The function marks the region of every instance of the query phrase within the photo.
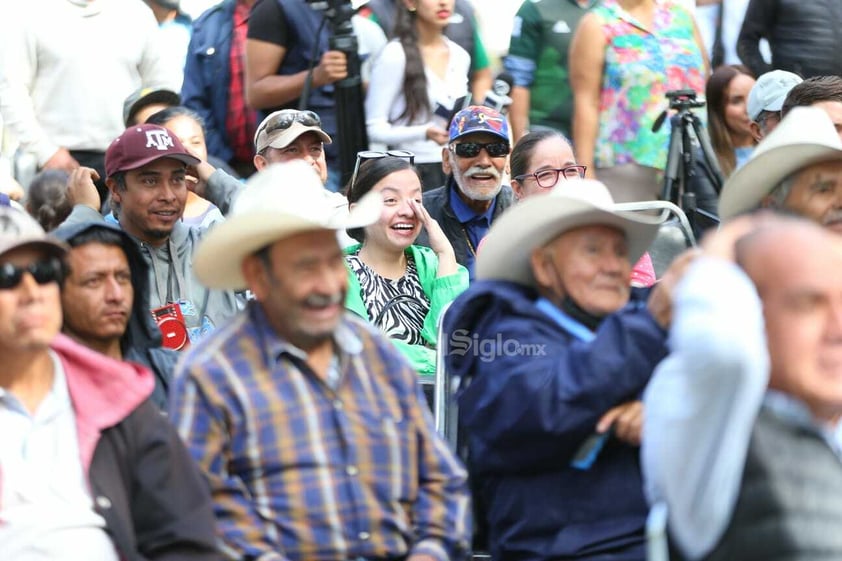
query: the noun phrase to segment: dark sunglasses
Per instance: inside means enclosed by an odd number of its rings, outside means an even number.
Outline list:
[[[43,285],[52,282],[60,282],[62,278],[62,265],[60,260],[56,258],[49,258],[49,259],[37,261],[24,267],[20,267],[7,263],[0,265],[0,289],[12,289],[16,287],[21,283],[24,273],[29,272],[39,285]]]
[[[575,165],[562,168],[554,168],[542,170],[529,174],[520,175],[513,178],[521,182],[528,178],[534,178],[540,188],[550,188],[556,185],[560,175],[566,179],[571,179],[584,178],[588,166],[580,165]]]
[[[284,130],[289,128],[293,123],[297,122],[305,126],[315,126],[321,128],[321,122],[320,118],[315,112],[307,110],[281,110],[278,114],[267,121],[257,132],[255,138],[264,130],[267,135],[277,130]]]
[[[472,158],[478,156],[481,150],[485,149],[489,156],[494,158],[507,156],[509,153],[509,143],[502,141],[487,143],[467,142],[450,145],[450,150],[454,152],[456,156],[466,158]]]
[[[393,157],[407,159],[410,165],[414,165],[415,153],[405,150],[374,151],[368,150],[370,151],[361,151],[357,153],[355,165],[350,184],[351,189],[355,185],[357,176],[361,165],[364,161],[379,159],[387,157]]]

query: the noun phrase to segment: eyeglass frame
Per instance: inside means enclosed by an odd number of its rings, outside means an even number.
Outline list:
[[[7,263],[0,264],[0,290],[15,290],[23,281],[24,273],[29,273],[38,285],[44,285],[54,282],[61,284],[64,277],[64,268],[61,260],[57,257],[47,257],[49,258],[37,260],[25,266],[18,266]],[[46,273],[46,277],[41,276]],[[8,285],[7,282],[13,282]],[[39,272],[38,268],[42,268]]]
[[[351,180],[348,186],[348,191],[352,190],[356,183],[357,176],[362,163],[369,160],[381,159],[387,157],[394,157],[408,160],[410,166],[414,166],[415,154],[407,150],[391,150],[383,151],[365,150],[357,153],[355,165]]]
[[[548,168],[537,171],[533,173],[519,175],[511,179],[521,182],[530,177],[534,178],[538,187],[545,189],[549,189],[556,185],[560,177],[564,177],[565,180],[577,179],[584,179],[586,174],[587,169],[587,165],[573,165],[560,168]],[[548,172],[555,172],[555,177],[551,185],[543,185],[538,178],[538,174],[542,174]],[[571,169],[580,170],[576,177],[569,177],[562,172]]]

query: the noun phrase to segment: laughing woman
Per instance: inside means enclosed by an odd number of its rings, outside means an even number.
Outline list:
[[[348,199],[352,206],[371,190],[383,193],[384,205],[380,220],[364,229],[348,232],[361,243],[345,249],[349,272],[349,286],[346,301],[346,308],[369,320],[392,339],[421,376],[434,374],[436,361],[437,323],[443,308],[468,287],[468,274],[465,268],[457,264],[453,249],[437,222],[433,220],[421,204],[421,183],[418,173],[408,159],[386,156],[362,162],[348,189]],[[427,229],[431,248],[413,245],[423,226]]]

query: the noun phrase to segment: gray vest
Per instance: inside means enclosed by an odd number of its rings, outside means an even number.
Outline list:
[[[740,491],[731,522],[720,543],[707,560],[712,561],[822,561],[842,560],[842,462],[819,435],[780,418],[763,407],[754,426]]]

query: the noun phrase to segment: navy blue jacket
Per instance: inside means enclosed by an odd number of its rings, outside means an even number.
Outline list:
[[[206,11],[195,21],[185,63],[184,76],[181,95],[183,104],[197,112],[205,122],[206,142],[209,154],[217,157],[226,162],[232,161],[233,153],[227,139],[226,124],[229,97],[230,69],[229,59],[231,46],[234,10],[237,0],[225,0]]]
[[[644,292],[636,292],[629,306],[603,320],[592,342],[578,340],[537,307],[535,290],[503,281],[478,281],[454,301],[446,316],[444,328],[449,335],[446,362],[451,373],[464,379],[458,396],[460,421],[468,441],[469,467],[477,500],[484,508],[493,560],[585,559],[644,560],[644,523],[647,512],[638,457],[639,449],[610,439],[592,466],[584,472],[569,466],[579,446],[592,434],[600,417],[615,405],[637,399],[666,350],[666,335],[645,307]]]

